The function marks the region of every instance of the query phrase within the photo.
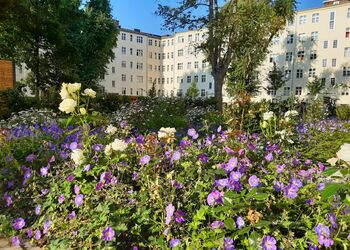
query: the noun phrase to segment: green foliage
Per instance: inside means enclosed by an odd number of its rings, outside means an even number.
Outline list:
[[[341,120],[350,120],[350,106],[345,104],[341,104],[343,105],[338,105],[336,108],[336,110],[337,118]]]
[[[272,90],[276,91],[282,87],[285,83],[285,73],[281,69],[277,67],[275,62],[272,70],[268,73],[267,80],[269,83],[268,90]]]
[[[316,76],[315,76],[313,80],[308,82],[307,85],[307,87],[309,91],[311,96],[315,96],[321,92],[325,87],[325,86],[320,79]]]
[[[195,99],[197,99],[199,95],[199,90],[197,86],[196,82],[193,81],[191,84],[191,86],[187,89],[186,96],[187,97],[194,100]]]
[[[306,119],[310,121],[315,120],[319,120],[325,118],[325,114],[324,105],[322,100],[312,100],[307,106],[306,115]]]

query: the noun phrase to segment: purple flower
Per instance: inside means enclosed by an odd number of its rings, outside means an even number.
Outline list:
[[[325,169],[325,167],[323,163],[319,162],[318,161],[318,166],[321,172],[323,172]]]
[[[185,221],[184,217],[185,215],[185,213],[183,211],[179,210],[177,210],[174,215],[175,219],[175,220],[177,223],[181,223]]]
[[[46,177],[48,174],[48,168],[50,167],[46,166],[48,167],[44,167],[40,168],[40,172],[41,176]]]
[[[268,162],[271,162],[273,159],[273,155],[274,154],[270,153],[269,154],[265,156],[265,160]]]
[[[26,224],[24,219],[23,218],[19,218],[15,220],[13,224],[13,227],[17,230],[21,230],[25,225]]]
[[[84,169],[84,170],[82,171],[87,172],[91,169],[91,165],[89,164],[87,164]]]
[[[284,195],[288,198],[296,198],[298,194],[299,188],[296,186],[292,184],[289,185],[284,188]]]
[[[49,191],[49,189],[42,189],[41,191],[42,195],[46,195]]]
[[[97,185],[95,189],[98,190],[100,190],[102,187],[104,183],[101,181],[100,181]]]
[[[336,222],[337,222],[336,217],[333,213],[329,213],[328,215],[328,219],[332,227],[332,228],[336,229],[338,226]]]
[[[218,220],[216,221],[215,221],[210,225],[212,229],[217,229],[225,227],[224,226],[224,222]]]
[[[188,128],[187,135],[189,136],[193,138],[193,139],[197,139],[199,136],[197,132],[194,128],[190,128],[189,130]]]
[[[84,195],[83,194],[79,194],[77,195],[76,195],[75,199],[75,203],[77,207],[81,206],[83,202]]]
[[[69,181],[67,182],[72,182],[74,178],[74,177],[75,176],[71,175],[69,176],[68,176],[67,180]]]
[[[28,238],[32,238],[33,234],[32,229],[28,229],[27,232],[27,234]]]
[[[75,218],[76,216],[76,214],[74,210],[73,212],[71,212],[68,216],[69,219],[71,220]]]
[[[49,229],[50,229],[51,225],[52,225],[52,221],[51,220],[47,220],[44,222],[43,229],[44,227],[43,232],[45,234],[47,234]]]
[[[232,238],[224,238],[224,244],[223,246],[224,250],[234,250],[234,246],[233,244],[234,242]]]
[[[41,231],[40,230],[36,230],[35,235],[35,239],[38,240],[41,238]]]
[[[145,165],[149,163],[150,159],[151,159],[149,155],[144,155],[140,160],[140,165]]]
[[[70,150],[74,150],[78,148],[78,143],[76,142],[72,142],[69,146]]]
[[[133,180],[138,180],[138,176],[139,176],[137,172],[135,170],[133,173]]]
[[[6,206],[9,207],[10,207],[10,206],[12,203],[12,197],[6,192],[5,192],[2,198],[5,202],[6,200]]]
[[[236,222],[238,229],[242,229],[240,228],[244,227],[245,223],[242,217],[238,217],[236,221]]]
[[[175,151],[172,157],[172,161],[177,161],[181,158],[181,154],[180,151],[176,151],[176,153]]]
[[[182,189],[183,187],[181,183],[180,183],[176,180],[172,180],[171,182],[172,186],[176,188],[177,189]]]
[[[259,185],[260,181],[260,180],[257,176],[253,175],[254,176],[251,176],[248,180],[250,186],[253,187],[257,187]]]
[[[284,164],[280,165],[277,165],[276,167],[277,173],[281,173],[285,170],[283,169],[287,166]]]
[[[298,179],[294,178],[293,177],[290,181],[292,185],[294,185],[298,187],[299,188],[303,186],[302,182]]]
[[[208,162],[209,160],[209,158],[207,154],[204,153],[199,155],[198,156],[197,158],[204,164]]]
[[[274,237],[268,236],[266,236],[263,238],[262,245],[263,250],[275,250],[277,249],[276,245],[276,241]]]
[[[75,185],[74,188],[74,192],[75,194],[79,194],[80,193],[80,189],[78,185]]]
[[[96,152],[101,152],[103,147],[103,145],[101,144],[94,144],[92,147],[92,149]]]
[[[213,204],[214,206],[214,203],[222,204],[223,203],[222,194],[217,190],[215,190],[209,194],[207,198],[208,205],[212,206]]]
[[[177,246],[181,244],[179,243],[181,243],[179,239],[175,239],[170,242],[170,247],[171,249],[176,247]]]
[[[215,185],[219,187],[227,187],[228,185],[228,181],[230,181],[226,178],[224,179],[215,180]]]
[[[58,201],[61,205],[64,201],[65,199],[65,198],[64,194],[61,194],[60,196],[59,194]]]
[[[327,248],[333,245],[334,243],[334,241],[330,238],[327,237],[323,235],[320,235],[318,238],[318,242],[320,245],[324,245]]]
[[[107,227],[103,230],[102,235],[102,239],[105,241],[112,241],[115,235],[115,231],[110,227]]]
[[[279,181],[275,181],[275,182],[274,186],[273,186],[276,192],[279,192],[283,189],[284,185],[283,183]]]
[[[317,188],[318,188],[319,191],[323,190],[325,187],[325,183],[320,183]]]
[[[238,166],[238,159],[236,157],[232,157],[227,164],[227,169],[229,173],[231,171]]]
[[[172,219],[172,217],[175,211],[175,207],[171,204],[167,204],[169,205],[166,208],[166,220],[165,224],[168,225],[169,225]]]
[[[315,231],[318,236],[322,235],[326,237],[329,237],[330,233],[330,231],[328,227],[323,225],[324,224],[318,224],[315,229]]]
[[[36,215],[40,215],[41,211],[41,205],[37,205],[37,207],[35,209],[35,213]]]
[[[26,158],[26,160],[30,163],[31,163],[37,160],[37,159],[36,155],[32,154],[29,154]]]
[[[240,172],[236,171],[237,172],[234,171],[230,173],[230,179],[234,181],[239,181],[242,175]]]
[[[12,246],[20,246],[20,240],[18,236],[14,236],[12,239],[12,243],[11,241]]]

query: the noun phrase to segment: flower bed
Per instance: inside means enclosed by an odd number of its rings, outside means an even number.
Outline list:
[[[55,249],[169,249],[292,249],[315,249],[325,247],[344,249],[349,246],[349,183],[347,177],[339,179],[331,176],[340,169],[336,167],[327,167],[316,159],[304,159],[296,149],[297,133],[292,142],[283,137],[292,132],[287,129],[284,133],[272,133],[276,118],[271,115],[267,116],[261,135],[225,130],[220,127],[211,130],[204,128],[200,130],[189,129],[185,136],[178,136],[174,128],[161,128],[158,132],[140,134],[131,129],[123,122],[103,128],[92,128],[86,122],[88,108],[80,103],[79,88],[68,91],[63,99],[70,98],[77,102],[65,101],[61,108],[69,113],[73,112],[81,121],[81,125],[68,126],[63,129],[53,123],[19,127],[3,131],[0,141],[0,188],[2,199],[0,206],[0,232],[13,238],[13,243],[18,245],[23,238],[30,238],[35,244]],[[348,176],[348,165],[340,170],[344,176]]]

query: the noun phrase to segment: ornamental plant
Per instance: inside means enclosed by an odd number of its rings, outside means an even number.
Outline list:
[[[61,127],[54,123],[44,123],[31,126],[21,125],[3,131],[0,138],[0,190],[2,199],[0,205],[0,233],[11,239],[14,245],[19,245],[29,239],[33,244],[53,249],[262,249],[349,249],[349,166],[331,165],[314,159],[303,157],[303,152],[298,151],[300,136],[294,122],[283,123],[279,117],[275,117],[277,130],[272,128],[268,133],[249,133],[226,130],[221,127],[197,129],[190,128],[180,136],[173,127],[160,128],[157,132],[140,133],[124,122],[96,128],[87,122],[89,97],[81,94],[78,85],[63,85],[61,109],[79,120],[80,124],[74,123]],[[293,143],[286,142],[277,132],[283,129],[293,131]],[[341,179],[333,174],[339,171],[344,175]],[[87,114],[82,114],[80,108],[85,108]]]

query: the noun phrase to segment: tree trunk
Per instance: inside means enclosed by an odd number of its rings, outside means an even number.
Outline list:
[[[215,92],[216,104],[216,108],[221,114],[223,111],[223,95],[222,93],[224,81],[224,75],[219,73],[219,74],[214,75],[214,80]]]

